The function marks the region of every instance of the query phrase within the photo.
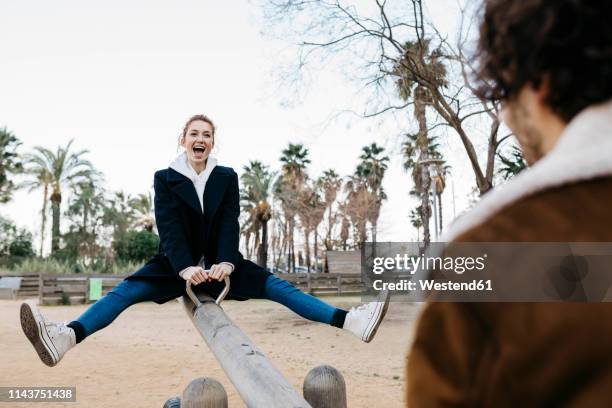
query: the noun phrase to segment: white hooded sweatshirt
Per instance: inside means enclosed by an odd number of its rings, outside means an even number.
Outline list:
[[[204,211],[203,202],[203,197],[207,181],[214,168],[217,164],[217,160],[213,157],[209,157],[204,171],[198,174],[188,162],[187,155],[184,151],[168,166],[191,180],[196,190],[202,211]]]

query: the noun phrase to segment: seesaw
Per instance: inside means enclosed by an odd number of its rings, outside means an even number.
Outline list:
[[[247,406],[254,408],[346,408],[346,387],[342,375],[333,367],[324,365],[311,369],[304,381],[304,398],[298,392],[262,352],[226,314],[220,305],[230,289],[230,280],[226,276],[224,289],[216,299],[204,294],[195,295],[188,281],[186,285],[186,294],[183,298],[183,304],[187,314]],[[164,408],[227,407],[227,394],[222,384],[211,378],[203,377],[192,381],[184,391],[181,398],[173,397],[166,401]]]

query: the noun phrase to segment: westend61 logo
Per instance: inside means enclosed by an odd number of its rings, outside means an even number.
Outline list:
[[[422,255],[418,256],[411,256],[407,254],[398,254],[393,257],[373,257],[372,272],[378,275],[388,271],[400,272],[404,271],[414,275],[417,271],[422,270],[452,271],[458,274],[462,274],[467,271],[483,271],[486,266],[485,264],[487,255],[476,257],[451,257],[429,256]]]
[[[377,296],[381,290],[393,291],[397,301],[422,301],[426,300],[470,302],[565,301],[593,302],[612,301],[612,243],[542,243],[526,242],[512,243],[485,242],[431,243],[426,248],[420,243],[400,242],[364,243],[361,253],[362,266],[361,270],[367,296]]]

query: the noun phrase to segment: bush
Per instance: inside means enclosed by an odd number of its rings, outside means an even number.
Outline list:
[[[113,242],[113,247],[119,261],[128,262],[142,262],[152,257],[157,253],[159,244],[159,237],[154,233],[146,231],[128,231],[122,239],[117,241]]]
[[[7,256],[16,258],[23,257],[29,257],[34,256],[34,253],[32,245],[32,235],[26,229],[18,229],[14,223],[10,220],[0,216],[0,256],[7,257]]]
[[[33,250],[32,241],[32,237],[30,233],[24,230],[19,230],[15,235],[9,245],[8,248],[9,255],[15,257],[32,257],[35,255]]]

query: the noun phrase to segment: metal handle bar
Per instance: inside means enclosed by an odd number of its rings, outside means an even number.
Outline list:
[[[219,305],[224,299],[228,293],[230,289],[230,280],[228,276],[225,276],[224,279],[225,286],[224,288],[215,301],[215,304]],[[192,289],[190,281],[186,281],[186,292],[189,297],[192,301],[197,308],[202,304],[198,298],[194,293]]]

